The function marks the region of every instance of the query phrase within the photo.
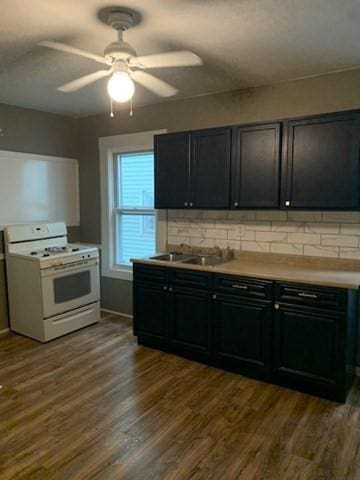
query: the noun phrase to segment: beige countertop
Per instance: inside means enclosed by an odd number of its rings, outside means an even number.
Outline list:
[[[275,254],[244,252],[239,252],[235,258],[220,265],[212,266],[191,265],[178,262],[156,261],[148,258],[142,259],[132,259],[132,262],[175,268],[188,269],[243,276],[262,279],[277,280],[334,287],[352,289],[358,289],[360,285],[360,261],[311,257],[305,257]]]

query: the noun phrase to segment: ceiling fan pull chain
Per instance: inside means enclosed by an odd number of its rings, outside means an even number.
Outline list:
[[[130,111],[129,116],[132,117],[133,115],[133,102],[131,97],[130,102]]]
[[[112,118],[114,117],[113,106],[113,101],[111,97],[110,98],[110,117]]]

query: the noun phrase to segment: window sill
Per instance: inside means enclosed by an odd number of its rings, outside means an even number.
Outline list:
[[[118,279],[120,280],[131,281],[133,280],[133,271],[132,266],[128,267],[122,267],[107,269],[102,269],[101,274],[101,276]]]

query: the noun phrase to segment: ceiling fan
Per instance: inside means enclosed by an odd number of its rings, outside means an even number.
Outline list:
[[[200,57],[192,52],[183,50],[143,56],[137,56],[136,52],[132,46],[123,40],[123,32],[138,23],[140,16],[134,11],[120,7],[109,7],[99,12],[99,18],[118,32],[118,40],[106,46],[103,57],[62,43],[51,41],[42,41],[38,45],[91,59],[98,63],[108,65],[109,69],[102,69],[72,81],[56,89],[62,92],[74,92],[94,82],[111,75],[107,85],[108,93],[111,99],[117,102],[126,102],[133,98],[135,90],[134,81],[155,94],[162,97],[169,97],[175,95],[179,90],[144,70],[154,68],[167,68],[202,65],[203,63]]]

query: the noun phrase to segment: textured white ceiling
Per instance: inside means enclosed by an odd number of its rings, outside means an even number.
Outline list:
[[[284,80],[348,69],[360,66],[360,0],[130,0],[119,4],[139,11],[143,17],[142,23],[126,33],[125,40],[132,44],[140,55],[162,52],[175,49],[190,49],[203,57],[206,66],[187,68],[152,70],[155,74],[180,89],[179,98],[258,85],[270,84]],[[97,11],[110,3],[99,0],[1,0],[0,31],[0,102],[66,114],[77,115],[106,111],[109,104],[104,80],[75,93],[67,94],[55,91],[57,86],[98,69],[98,64],[89,60],[39,47],[37,43],[42,40],[58,40],[102,55],[105,45],[116,39],[115,31],[98,21]],[[138,86],[135,95],[135,105],[163,101]]]

